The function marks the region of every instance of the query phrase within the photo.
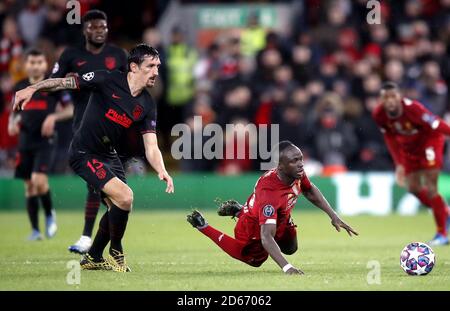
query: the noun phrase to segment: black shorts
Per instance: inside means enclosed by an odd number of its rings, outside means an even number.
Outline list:
[[[117,154],[105,155],[100,155],[90,154],[84,151],[70,150],[69,163],[74,172],[86,181],[88,185],[92,186],[96,191],[101,191],[107,182],[113,178],[116,177],[126,183],[125,171],[121,162]]]
[[[22,179],[27,180],[31,179],[31,174],[34,172],[47,174],[53,160],[54,152],[54,146],[44,146],[44,147],[31,150],[26,150],[18,151],[16,154],[15,177]]]

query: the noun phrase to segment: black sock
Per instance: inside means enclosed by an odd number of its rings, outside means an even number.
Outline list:
[[[26,198],[27,210],[32,229],[39,231],[38,220],[38,215],[39,201],[38,196],[32,196]]]
[[[113,204],[109,211],[110,238],[111,239],[110,250],[113,249],[118,251],[123,252],[121,241],[123,237],[125,232],[128,219],[129,212],[121,209],[114,205]]]
[[[41,202],[44,209],[45,215],[47,217],[51,216],[52,214],[52,201],[50,191],[49,189],[46,193],[40,196]]]
[[[92,233],[95,222],[96,217],[99,209],[101,197],[100,198],[100,193],[95,191],[92,187],[88,187],[88,192],[85,207],[85,222],[83,231],[82,235],[87,236],[92,236]]]
[[[109,218],[109,213],[107,210],[100,220],[98,230],[93,242],[93,243],[89,251],[89,253],[94,259],[98,259],[102,257],[104,248],[105,248],[108,243],[110,239]]]

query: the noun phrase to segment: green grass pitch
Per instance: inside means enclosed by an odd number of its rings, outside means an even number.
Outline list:
[[[298,227],[299,251],[287,259],[305,272],[305,276],[285,276],[270,258],[261,268],[253,268],[233,259],[223,252],[207,238],[191,227],[185,220],[186,211],[136,211],[131,215],[124,243],[129,265],[132,269],[131,273],[123,274],[106,271],[81,271],[80,285],[67,284],[66,277],[68,272],[67,263],[81,257],[67,252],[67,247],[79,237],[82,224],[82,212],[59,212],[58,217],[59,232],[54,239],[37,242],[28,242],[29,225],[25,213],[0,213],[0,290],[409,290],[448,290],[450,282],[450,247],[434,247],[437,257],[437,265],[429,275],[416,277],[406,275],[399,266],[399,256],[402,249],[407,243],[414,241],[426,241],[434,234],[433,217],[426,212],[412,217],[389,216],[385,217],[358,216],[344,218],[360,233],[359,237],[349,238],[345,232],[337,233],[324,213],[296,211],[293,215]],[[216,216],[212,210],[203,214],[213,226],[231,235],[234,225],[233,219]],[[380,265],[380,284],[368,284],[367,277],[371,269],[367,268],[368,261],[378,261]]]

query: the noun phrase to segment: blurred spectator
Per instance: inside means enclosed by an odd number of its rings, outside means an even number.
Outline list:
[[[18,81],[24,77],[20,64],[20,60],[22,53],[23,47],[23,43],[18,30],[17,24],[13,16],[9,16],[4,19],[2,30],[2,38],[0,42],[0,73],[9,73],[12,78],[14,83]]]
[[[28,46],[34,45],[38,39],[42,29],[45,20],[45,16],[46,12],[41,0],[28,0],[26,6],[19,14],[17,19],[20,32],[25,42]]]
[[[242,55],[247,56],[253,56],[260,50],[264,48],[266,42],[265,41],[266,32],[264,28],[260,27],[259,22],[259,16],[255,13],[251,13],[248,19],[248,26],[241,33],[240,42],[241,40],[241,51]]]
[[[192,102],[195,90],[194,81],[194,69],[197,59],[197,55],[196,51],[189,47],[185,40],[183,32],[179,26],[172,28],[172,40],[167,49],[167,91],[166,101],[171,115],[165,121],[172,125],[182,122],[184,120],[186,107],[188,105]]]

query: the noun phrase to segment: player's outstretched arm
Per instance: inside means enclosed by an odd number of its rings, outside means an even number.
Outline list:
[[[34,93],[41,90],[46,91],[56,91],[66,89],[77,89],[78,87],[76,77],[71,76],[64,78],[53,78],[44,80],[27,87],[21,90],[16,92],[14,97],[13,104],[13,110],[16,111],[22,110],[25,106],[31,99]]]
[[[341,228],[345,229],[350,236],[359,234],[347,224],[343,221],[340,218],[331,207],[326,199],[320,191],[315,185],[311,183],[311,188],[304,192],[304,196],[312,203],[316,206],[324,211],[330,217],[332,225],[333,225],[339,233]]]
[[[174,186],[173,181],[171,177],[166,170],[165,167],[162,155],[158,146],[156,133],[147,133],[143,135],[145,151],[146,157],[149,163],[155,170],[158,174],[159,179],[166,182],[167,186],[165,191],[168,193],[174,193]]]
[[[289,264],[282,254],[280,249],[274,238],[276,233],[276,224],[262,224],[261,227],[261,238],[262,244],[265,249],[271,257],[280,267],[285,273],[290,275],[293,274],[304,274],[304,272],[300,270]]]

